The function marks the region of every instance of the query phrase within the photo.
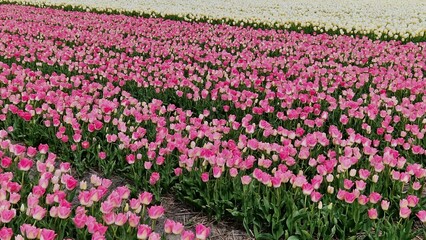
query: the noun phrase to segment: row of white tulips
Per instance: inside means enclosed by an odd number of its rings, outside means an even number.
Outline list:
[[[161,16],[174,15],[184,17],[188,20],[196,20],[201,18],[214,19],[226,19],[226,22],[231,22],[247,24],[265,24],[274,27],[289,27],[293,24],[303,27],[313,27],[318,31],[339,31],[348,34],[374,34],[378,37],[405,39],[416,37],[424,37],[426,33],[426,0],[406,0],[402,1],[388,0],[278,0],[261,1],[257,0],[126,0],[5,0],[23,3],[60,6],[66,4],[89,9],[127,11],[136,11],[142,13],[149,13],[153,12]]]

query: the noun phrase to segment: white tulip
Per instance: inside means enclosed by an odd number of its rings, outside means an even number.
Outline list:
[[[173,1],[165,0],[117,0],[113,1],[101,0],[34,0],[26,1],[12,0],[19,2],[42,6],[62,6],[70,4],[76,6],[86,7],[85,11],[89,11],[93,9],[110,11],[114,9],[120,12],[127,11],[136,11],[142,13],[149,13],[154,12],[156,16],[175,15],[181,17],[191,14],[185,20],[197,20],[207,18],[207,20],[226,18],[236,24],[247,24],[261,23],[271,26],[280,26],[289,27],[292,23],[299,26],[314,26],[322,32],[329,30],[351,33],[368,33],[373,32],[377,35],[389,33],[389,37],[399,37],[404,38],[420,36],[424,36],[426,31],[424,24],[426,17],[426,0],[407,0],[403,1],[385,0],[348,0],[344,1],[326,0],[301,0],[297,1],[287,0],[271,0],[267,1],[249,0],[232,0],[228,1],[214,0],[197,1],[193,0],[177,0]]]

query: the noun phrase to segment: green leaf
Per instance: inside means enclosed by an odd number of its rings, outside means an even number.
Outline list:
[[[301,230],[302,236],[303,234],[304,239],[312,239],[312,238],[311,234],[307,231],[305,230]]]
[[[331,230],[331,235],[334,236],[336,232],[336,226],[333,226]]]
[[[274,230],[273,234],[274,238],[275,239],[279,239],[284,235],[284,231],[282,227],[277,228],[279,229]]]
[[[230,213],[232,216],[237,217],[244,217],[244,214],[236,209],[236,208],[232,209],[226,209],[226,211]]]
[[[273,235],[268,233],[260,233],[262,234],[258,234],[256,237],[256,239],[261,240],[267,240],[274,239]]]
[[[293,227],[293,221],[292,223],[290,216],[288,219],[287,217],[286,224],[287,228],[291,231]]]
[[[264,199],[263,203],[267,210],[268,209],[269,211],[270,208],[270,204],[268,199]]]
[[[293,235],[291,236],[286,240],[299,240],[299,238],[297,236]]]

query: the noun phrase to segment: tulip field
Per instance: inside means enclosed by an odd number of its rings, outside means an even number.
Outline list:
[[[349,32],[350,25],[335,25],[328,31],[317,31],[310,25],[290,24],[288,28],[248,24],[186,19],[177,12],[167,12],[167,17],[131,12],[113,12],[103,9],[85,9],[78,6],[57,7],[17,2],[0,6],[0,239],[179,239],[188,240],[221,239],[212,235],[210,227],[200,222],[189,224],[166,217],[160,197],[170,194],[216,221],[231,219],[255,239],[426,239],[426,45],[424,20],[401,21],[393,30],[399,37],[389,37],[387,30],[369,31],[382,23],[370,24],[368,30]],[[119,176],[125,180],[123,186],[115,186],[110,179]],[[100,174],[87,175],[92,169]],[[324,30],[324,21],[318,24]]]

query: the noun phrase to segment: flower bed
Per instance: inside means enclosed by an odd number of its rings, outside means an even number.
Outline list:
[[[193,204],[219,219],[225,216],[231,216],[243,222],[245,228],[257,238],[272,239],[290,238],[345,239],[361,233],[375,239],[396,236],[400,239],[408,239],[425,231],[411,228],[415,220],[425,221],[425,198],[421,196],[425,185],[426,81],[426,43],[403,43],[396,41],[376,41],[346,36],[314,35],[278,30],[268,30],[113,15],[74,12],[9,5],[0,5],[0,99],[2,107],[0,117],[2,127],[14,126],[14,131],[9,133],[11,139],[33,146],[46,143],[61,159],[70,160],[80,173],[90,167],[99,169],[107,175],[120,174],[132,181],[134,189],[149,189],[157,199],[162,192],[172,190],[180,198]]]
[[[80,10],[93,10],[111,12],[116,12],[136,14],[147,14],[153,16],[176,18],[188,21],[224,22],[229,24],[291,29],[309,31],[324,32],[353,35],[367,35],[374,38],[385,39],[395,39],[424,41],[426,32],[425,24],[426,14],[426,2],[419,0],[410,0],[402,2],[387,0],[374,1],[364,0],[359,1],[309,0],[296,1],[286,0],[259,1],[253,0],[244,0],[220,1],[216,0],[200,1],[188,1],[184,0],[174,1],[157,0],[153,1],[147,0],[143,1],[139,0],[126,1],[122,0],[111,1],[89,0],[75,0],[71,1],[57,0],[34,0],[28,1],[14,0],[5,2],[12,2],[22,4],[30,4],[40,6],[74,7]]]
[[[162,206],[152,204],[153,194],[144,192],[132,198],[130,189],[125,186],[111,189],[111,181],[94,175],[90,176],[90,182],[84,181],[79,181],[71,175],[71,164],[64,162],[58,162],[56,154],[49,152],[48,144],[41,144],[37,147],[28,147],[18,144],[13,144],[8,138],[8,132],[0,130],[0,179],[1,183],[0,196],[0,222],[3,226],[0,230],[0,239],[5,240],[12,239],[40,239],[44,240],[63,239],[114,239],[121,236],[127,239],[159,239],[167,234],[172,235],[181,235],[181,239],[206,239],[210,230],[201,224],[196,226],[196,233],[184,229],[183,224],[167,219],[165,222],[163,234],[155,232],[157,220],[165,214]],[[14,128],[9,126],[8,130],[11,134]]]

